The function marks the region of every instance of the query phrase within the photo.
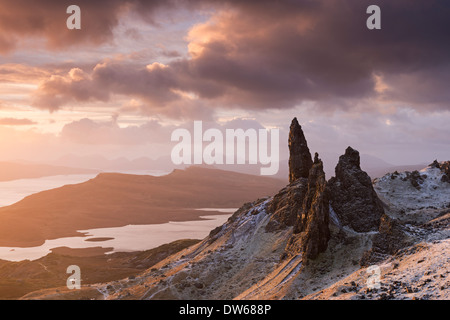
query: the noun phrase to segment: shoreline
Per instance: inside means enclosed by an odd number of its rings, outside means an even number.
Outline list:
[[[29,248],[43,246],[47,240],[48,241],[71,237],[90,237],[86,234],[86,230],[113,228],[118,228],[125,227],[129,225],[143,226],[146,225],[160,225],[169,223],[211,220],[203,217],[219,215],[230,215],[230,212],[223,212],[219,210],[228,208],[217,208],[217,211],[200,211],[200,209],[190,209],[168,208],[163,208],[170,211],[168,217],[153,216],[143,217],[141,222],[132,221],[119,223],[115,223],[111,221],[106,221],[98,222],[89,226],[77,227],[73,227],[69,230],[64,226],[65,231],[58,230],[48,231],[32,240],[18,240],[21,238],[16,234],[17,240],[5,239],[0,239],[0,248],[8,247],[9,248]],[[177,216],[173,216],[174,212]]]
[[[228,219],[231,215],[229,212],[209,211],[203,211],[197,210],[200,214],[197,219],[191,220],[172,220],[164,223],[146,224],[132,224],[116,227],[96,228],[81,230],[77,230],[77,235],[60,237],[55,239],[46,239],[42,244],[33,246],[4,246],[0,247],[0,260],[9,261],[21,261],[28,260],[33,261],[39,259],[52,252],[68,252],[85,251],[83,255],[87,254],[91,255],[90,251],[97,247],[100,251],[108,248],[108,253],[125,252],[145,251],[167,243],[186,238],[202,239],[214,228],[226,222],[224,218]],[[224,208],[221,208],[226,211],[230,211]]]

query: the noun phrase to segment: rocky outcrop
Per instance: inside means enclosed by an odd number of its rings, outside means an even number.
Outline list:
[[[306,194],[308,186],[308,179],[304,178],[300,178],[290,184],[278,192],[268,204],[267,211],[271,214],[271,218],[266,227],[266,231],[271,232],[283,229],[287,227],[292,227],[296,223],[298,214],[302,208],[303,200]]]
[[[300,178],[308,178],[310,169],[311,169],[313,163],[309,149],[303,131],[296,118],[294,118],[291,123],[290,128],[289,138],[288,142],[290,154],[289,163],[289,182],[291,183],[295,181]]]
[[[436,160],[434,160],[434,162],[429,165],[431,167],[440,169],[443,174],[441,180],[442,182],[446,182],[450,183],[450,161],[446,161],[442,162],[441,163]]]
[[[441,181],[450,183],[450,161],[446,161],[440,164],[440,168],[441,170],[444,174]]]
[[[289,142],[290,157],[289,162],[289,176],[290,184],[278,192],[268,204],[267,209],[271,216],[270,220],[266,227],[266,231],[272,232],[289,227],[293,227],[292,235],[288,241],[282,258],[291,257],[301,255],[304,262],[316,258],[318,254],[326,250],[330,234],[328,227],[329,213],[329,201],[326,192],[326,181],[322,162],[318,157],[317,152],[313,163],[304,133],[295,117],[290,125]]]
[[[407,171],[405,172],[405,176],[401,178],[403,182],[404,181],[409,181],[413,187],[419,191],[421,190],[421,187],[424,182],[426,178],[426,176],[419,173],[420,172],[416,170],[412,172]],[[392,176],[394,180],[395,179],[395,175],[393,174]]]
[[[326,250],[328,242],[330,238],[329,221],[329,204],[328,195],[326,191],[326,183],[325,174],[323,170],[323,164],[316,153],[314,164],[310,172],[308,183],[308,190],[303,203],[303,207],[301,219],[297,220],[297,224],[294,228],[294,232],[299,231],[304,233],[301,239],[302,247],[303,260],[311,259],[315,259],[318,255]]]
[[[348,146],[344,155],[340,156],[339,161],[335,169],[335,176],[328,181],[328,188],[331,206],[336,213],[342,224],[349,226],[354,230],[358,232],[365,232],[377,230],[380,224],[380,219],[384,212],[383,204],[377,195],[372,185],[371,179],[366,172],[361,169],[359,152]]]
[[[372,238],[372,248],[364,253],[360,261],[360,265],[364,267],[379,263],[379,262],[384,260],[387,256],[395,254],[400,249],[408,245],[408,239],[402,229],[400,224],[396,220],[391,218],[385,214],[383,214],[380,221],[379,232]]]
[[[293,231],[293,235],[289,240],[286,249],[286,255],[291,256],[301,254],[303,263],[307,263],[311,259],[315,259],[318,255],[326,250],[328,242],[330,238],[329,224],[329,202],[326,190],[326,183],[325,174],[323,170],[323,164],[316,152],[314,163],[310,171],[308,179],[307,190],[302,204],[302,208],[297,218]]]
[[[307,190],[309,173],[313,164],[308,146],[303,131],[296,118],[294,118],[291,123],[288,143],[290,152],[289,165],[289,180],[290,184],[281,190],[274,196],[272,201],[268,205],[268,211],[271,215],[271,219],[266,227],[266,231],[272,232],[286,227],[290,227],[295,224],[299,212],[302,208],[303,200]]]

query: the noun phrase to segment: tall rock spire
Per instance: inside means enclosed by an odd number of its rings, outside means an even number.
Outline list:
[[[360,232],[377,231],[380,224],[380,219],[384,212],[383,205],[373,188],[371,179],[366,172],[363,171],[360,166],[360,156],[358,151],[348,146],[344,155],[340,156],[339,161],[335,169],[335,176],[328,181],[328,186],[330,197],[330,203],[343,225],[348,225],[356,231]]]
[[[291,123],[288,143],[289,147],[290,154],[289,163],[289,182],[291,183],[295,181],[300,178],[308,178],[310,170],[313,164],[312,158],[303,131],[296,118],[294,118]]]
[[[314,163],[310,171],[307,183],[307,191],[303,200],[302,207],[298,213],[297,220],[293,229],[293,235],[288,241],[285,252],[289,256],[301,254],[304,265],[310,260],[316,258],[320,253],[324,252],[327,248],[330,237],[329,222],[329,201],[326,189],[327,183],[323,169],[323,164],[316,152]]]
[[[303,212],[301,224],[302,225],[294,227],[294,233],[296,227],[300,227],[301,231],[305,231],[302,237],[302,252],[304,262],[309,259],[315,259],[319,253],[323,252],[326,250],[330,237],[329,224],[329,204],[328,195],[326,191],[326,183],[325,174],[323,170],[323,164],[316,152],[314,163],[309,175],[308,184],[308,190],[303,203]]]

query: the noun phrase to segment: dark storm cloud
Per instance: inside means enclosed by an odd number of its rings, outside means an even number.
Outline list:
[[[428,103],[448,108],[447,72],[450,61],[450,3],[441,1],[317,1],[315,5],[297,7],[299,2],[271,3],[264,11],[264,5],[246,2],[244,6],[236,5],[240,9],[228,15],[221,15],[209,25],[195,28],[191,31],[192,41],[198,45],[198,55],[185,63],[192,74],[226,88],[221,96],[230,101],[237,101],[247,107],[288,107],[305,100],[332,101],[338,98],[376,98],[380,96],[374,75],[378,75],[388,87],[382,95],[384,100],[394,99],[398,101]],[[376,3],[382,9],[382,30],[370,30],[366,28],[366,6]],[[207,89],[198,88],[199,93],[208,97],[210,85]],[[411,92],[422,84],[426,86],[421,88],[419,97]],[[406,79],[410,86],[403,85],[402,79]],[[207,42],[200,38],[207,34]]]
[[[120,1],[107,1],[111,4],[106,6],[106,1],[78,1],[78,5],[82,7],[83,29],[76,32],[72,32],[66,28],[66,20],[68,17],[66,10],[69,5],[73,4],[72,1],[46,0],[37,1],[17,0],[1,0],[0,5],[0,40],[0,48],[1,52],[7,52],[12,50],[21,45],[21,42],[28,37],[39,36],[45,37],[49,48],[55,49],[79,44],[84,42],[96,44],[102,43],[112,36],[112,29],[118,22],[117,14],[120,6]]]
[[[422,0],[418,1],[355,1],[347,0],[299,1],[186,1],[184,6],[193,10],[206,5],[217,8],[210,20],[193,27],[188,34],[190,58],[177,60],[164,67],[130,66],[130,62],[120,61],[100,64],[81,80],[69,78],[48,80],[41,85],[35,105],[42,108],[56,109],[70,101],[107,100],[114,93],[138,97],[146,102],[149,109],[170,115],[184,103],[192,105],[208,104],[214,106],[254,109],[277,108],[290,108],[304,101],[317,101],[319,107],[330,109],[341,106],[331,102],[341,100],[346,108],[359,99],[367,99],[407,103],[416,109],[449,108],[447,88],[450,63],[450,3],[445,1]],[[105,14],[106,35],[117,22],[119,8],[127,3],[151,22],[155,8],[176,9],[176,1],[163,2],[112,1],[108,8],[112,15]],[[381,30],[367,30],[366,25],[366,7],[375,3],[381,7]]]
[[[79,0],[75,1],[61,0],[41,0],[37,1],[21,0],[0,0],[0,53],[9,52],[19,47],[23,41],[30,37],[42,37],[46,40],[48,49],[55,50],[70,48],[85,44],[90,45],[98,45],[112,40],[113,32],[123,14],[130,11],[134,12],[143,17],[149,17],[155,14],[160,9],[171,8],[183,2],[171,0],[94,0]],[[65,24],[69,15],[65,10],[74,3],[81,8],[81,30],[68,30]]]

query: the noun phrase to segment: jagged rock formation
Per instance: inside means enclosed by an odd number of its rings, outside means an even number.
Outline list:
[[[303,131],[296,118],[294,118],[291,123],[288,142],[290,154],[289,163],[289,180],[290,184],[278,192],[268,206],[268,211],[272,215],[271,219],[265,229],[270,232],[293,226],[297,222],[297,217],[302,209],[303,202],[308,188],[308,178],[313,164],[308,146]]]
[[[326,181],[322,162],[316,153],[314,161],[309,164],[310,153],[298,122],[294,119],[291,126],[290,139],[290,184],[273,196],[245,204],[230,217],[226,223],[215,229],[202,241],[165,259],[136,277],[85,287],[83,292],[90,290],[104,299],[321,299],[397,299],[431,298],[449,298],[450,274],[448,259],[450,252],[450,183],[442,181],[446,168],[441,164],[420,171],[420,175],[425,177],[420,189],[415,188],[406,178],[408,173],[395,173],[374,180],[375,190],[370,178],[360,167],[359,152],[349,147],[336,165],[336,176]],[[372,273],[363,266],[376,267],[372,265],[377,263],[381,277],[378,292],[367,287]],[[70,297],[73,292],[59,290],[42,292],[27,298]]]
[[[293,229],[293,235],[288,242],[286,250],[287,255],[291,255],[301,254],[304,264],[310,259],[315,259],[318,255],[326,250],[330,235],[330,231],[328,226],[329,220],[329,203],[326,191],[326,183],[325,174],[323,170],[323,164],[316,152],[314,162],[309,175],[306,194],[303,201],[302,208]]]
[[[330,238],[329,221],[329,204],[328,195],[326,191],[326,183],[325,174],[323,170],[323,164],[316,153],[314,164],[310,172],[308,184],[308,192],[305,198],[303,206],[303,211],[301,224],[296,226],[296,228],[300,228],[300,232],[304,230],[304,234],[302,237],[302,248],[303,260],[314,259],[321,253],[327,249],[327,245]]]
[[[289,182],[291,183],[295,181],[300,178],[308,178],[309,174],[309,170],[311,169],[313,163],[309,149],[303,131],[296,118],[294,118],[291,123],[288,143],[289,147],[290,154],[289,163]]]
[[[294,226],[297,220],[297,217],[302,208],[304,198],[308,189],[308,178],[299,178],[278,192],[269,203],[267,210],[271,214],[271,218],[266,227],[266,231],[272,232]]]
[[[424,181],[424,177],[416,170],[412,172],[406,172],[406,176],[404,179],[404,181],[410,181],[412,186],[418,190],[421,190],[421,185],[422,185]]]
[[[326,193],[326,181],[322,163],[316,152],[313,164],[311,155],[303,132],[295,117],[291,124],[289,138],[289,148],[290,152],[289,169],[290,184],[279,192],[268,205],[268,211],[273,214],[265,230],[271,232],[293,226],[293,233],[287,244],[283,258],[301,255],[304,262],[315,258],[326,249],[330,234],[328,227],[329,213],[329,202]]]
[[[441,163],[436,160],[434,160],[435,161],[428,166],[432,168],[436,168],[440,169],[443,174],[441,180],[442,182],[446,182],[450,183],[450,161],[446,161]]]
[[[348,146],[344,155],[340,156],[339,161],[335,169],[336,176],[331,178],[328,182],[328,188],[330,196],[330,203],[343,225],[347,225],[358,232],[365,232],[377,230],[380,224],[380,218],[384,212],[383,205],[373,188],[371,178],[360,168],[360,159],[359,152]]]
[[[437,161],[432,163],[427,167],[414,174],[408,171],[399,173],[399,172],[389,173],[382,177],[374,180],[374,188],[381,199],[390,209],[391,213],[395,213],[397,218],[407,223],[416,224],[424,223],[434,216],[434,214],[450,208],[450,202],[448,196],[450,193],[450,183],[447,182],[447,169],[450,165],[450,161],[438,163]]]
[[[444,174],[441,181],[450,183],[450,161],[446,161],[442,163],[441,162],[440,168],[441,170]]]

